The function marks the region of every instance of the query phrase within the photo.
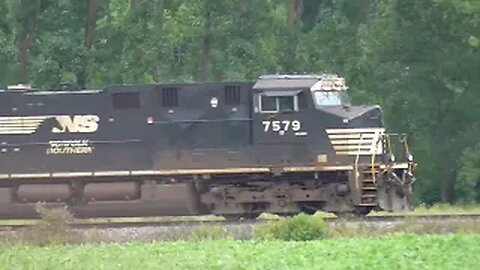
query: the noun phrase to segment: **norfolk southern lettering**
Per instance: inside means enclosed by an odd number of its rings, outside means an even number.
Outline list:
[[[56,116],[56,119],[60,128],[54,127],[52,130],[53,133],[64,133],[68,132],[73,133],[93,133],[97,131],[98,125],[99,117],[95,115],[76,115],[72,117],[68,116]]]
[[[59,141],[49,141],[49,148],[47,148],[46,153],[46,154],[50,155],[67,154],[89,154],[93,153],[94,147],[90,146],[89,141],[90,140],[63,140]]]
[[[100,118],[96,115],[76,115],[72,116],[66,115],[38,115],[34,116],[0,116],[0,135],[25,135],[34,134],[43,123],[48,119],[54,118],[57,122],[51,130],[52,133],[93,133],[97,131]]]

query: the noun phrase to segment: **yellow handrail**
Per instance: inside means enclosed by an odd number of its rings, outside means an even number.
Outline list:
[[[392,155],[393,150],[392,149],[391,140],[389,135],[388,134],[386,135],[387,141],[387,145],[389,153],[387,154]]]
[[[376,182],[375,165],[375,159],[376,155],[377,145],[381,137],[379,137],[379,139],[375,142],[372,150],[373,150],[371,161],[371,167],[372,179],[375,184]]]
[[[407,138],[405,138],[404,137],[403,142],[405,149],[405,153],[410,154],[409,148],[407,140]]]
[[[363,138],[363,134],[360,134],[360,138],[359,142],[356,156],[355,161],[355,184],[358,191],[359,188],[358,176],[359,172],[358,169],[358,165],[360,153]]]

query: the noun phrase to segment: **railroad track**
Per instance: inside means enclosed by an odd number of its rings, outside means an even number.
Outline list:
[[[249,225],[260,224],[283,219],[285,218],[261,218],[254,220],[229,221],[221,219],[192,219],[170,218],[172,219],[156,218],[100,218],[96,219],[79,219],[69,224],[71,228],[79,229],[98,228],[127,228],[135,227],[139,228],[144,227],[176,227],[180,226],[189,227],[203,225],[218,225],[222,226],[231,225]],[[325,222],[332,224],[342,222],[355,223],[355,222],[378,223],[392,223],[404,221],[410,221],[419,222],[426,221],[469,220],[480,221],[480,213],[478,214],[445,214],[399,215],[369,216],[361,218],[356,217],[348,218],[340,218],[332,216],[324,217]],[[42,220],[2,220],[0,223],[0,230],[14,230],[31,226],[36,224]]]

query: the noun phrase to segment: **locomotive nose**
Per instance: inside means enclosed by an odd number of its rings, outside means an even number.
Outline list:
[[[383,119],[383,113],[381,107],[378,105],[371,106],[352,106],[346,107],[328,108],[324,108],[323,110],[333,114],[343,119],[344,124],[350,123],[348,124],[354,124],[351,122],[356,122],[361,121],[364,125],[370,123],[375,126],[382,125]]]
[[[381,120],[383,114],[380,106],[376,105],[370,108],[367,114],[370,119],[377,119]]]
[[[348,122],[352,124],[356,123],[366,127],[370,126],[371,127],[376,127],[383,126],[383,113],[381,107],[378,105],[374,105],[372,106],[367,106],[357,107],[354,113],[351,112],[346,115]]]

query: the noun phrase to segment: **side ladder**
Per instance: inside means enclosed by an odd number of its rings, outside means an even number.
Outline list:
[[[370,167],[372,166],[368,166],[359,170],[359,185],[360,199],[359,206],[364,207],[374,207],[378,205],[377,198],[377,192],[378,192],[376,180],[376,176],[379,172],[378,166]]]

